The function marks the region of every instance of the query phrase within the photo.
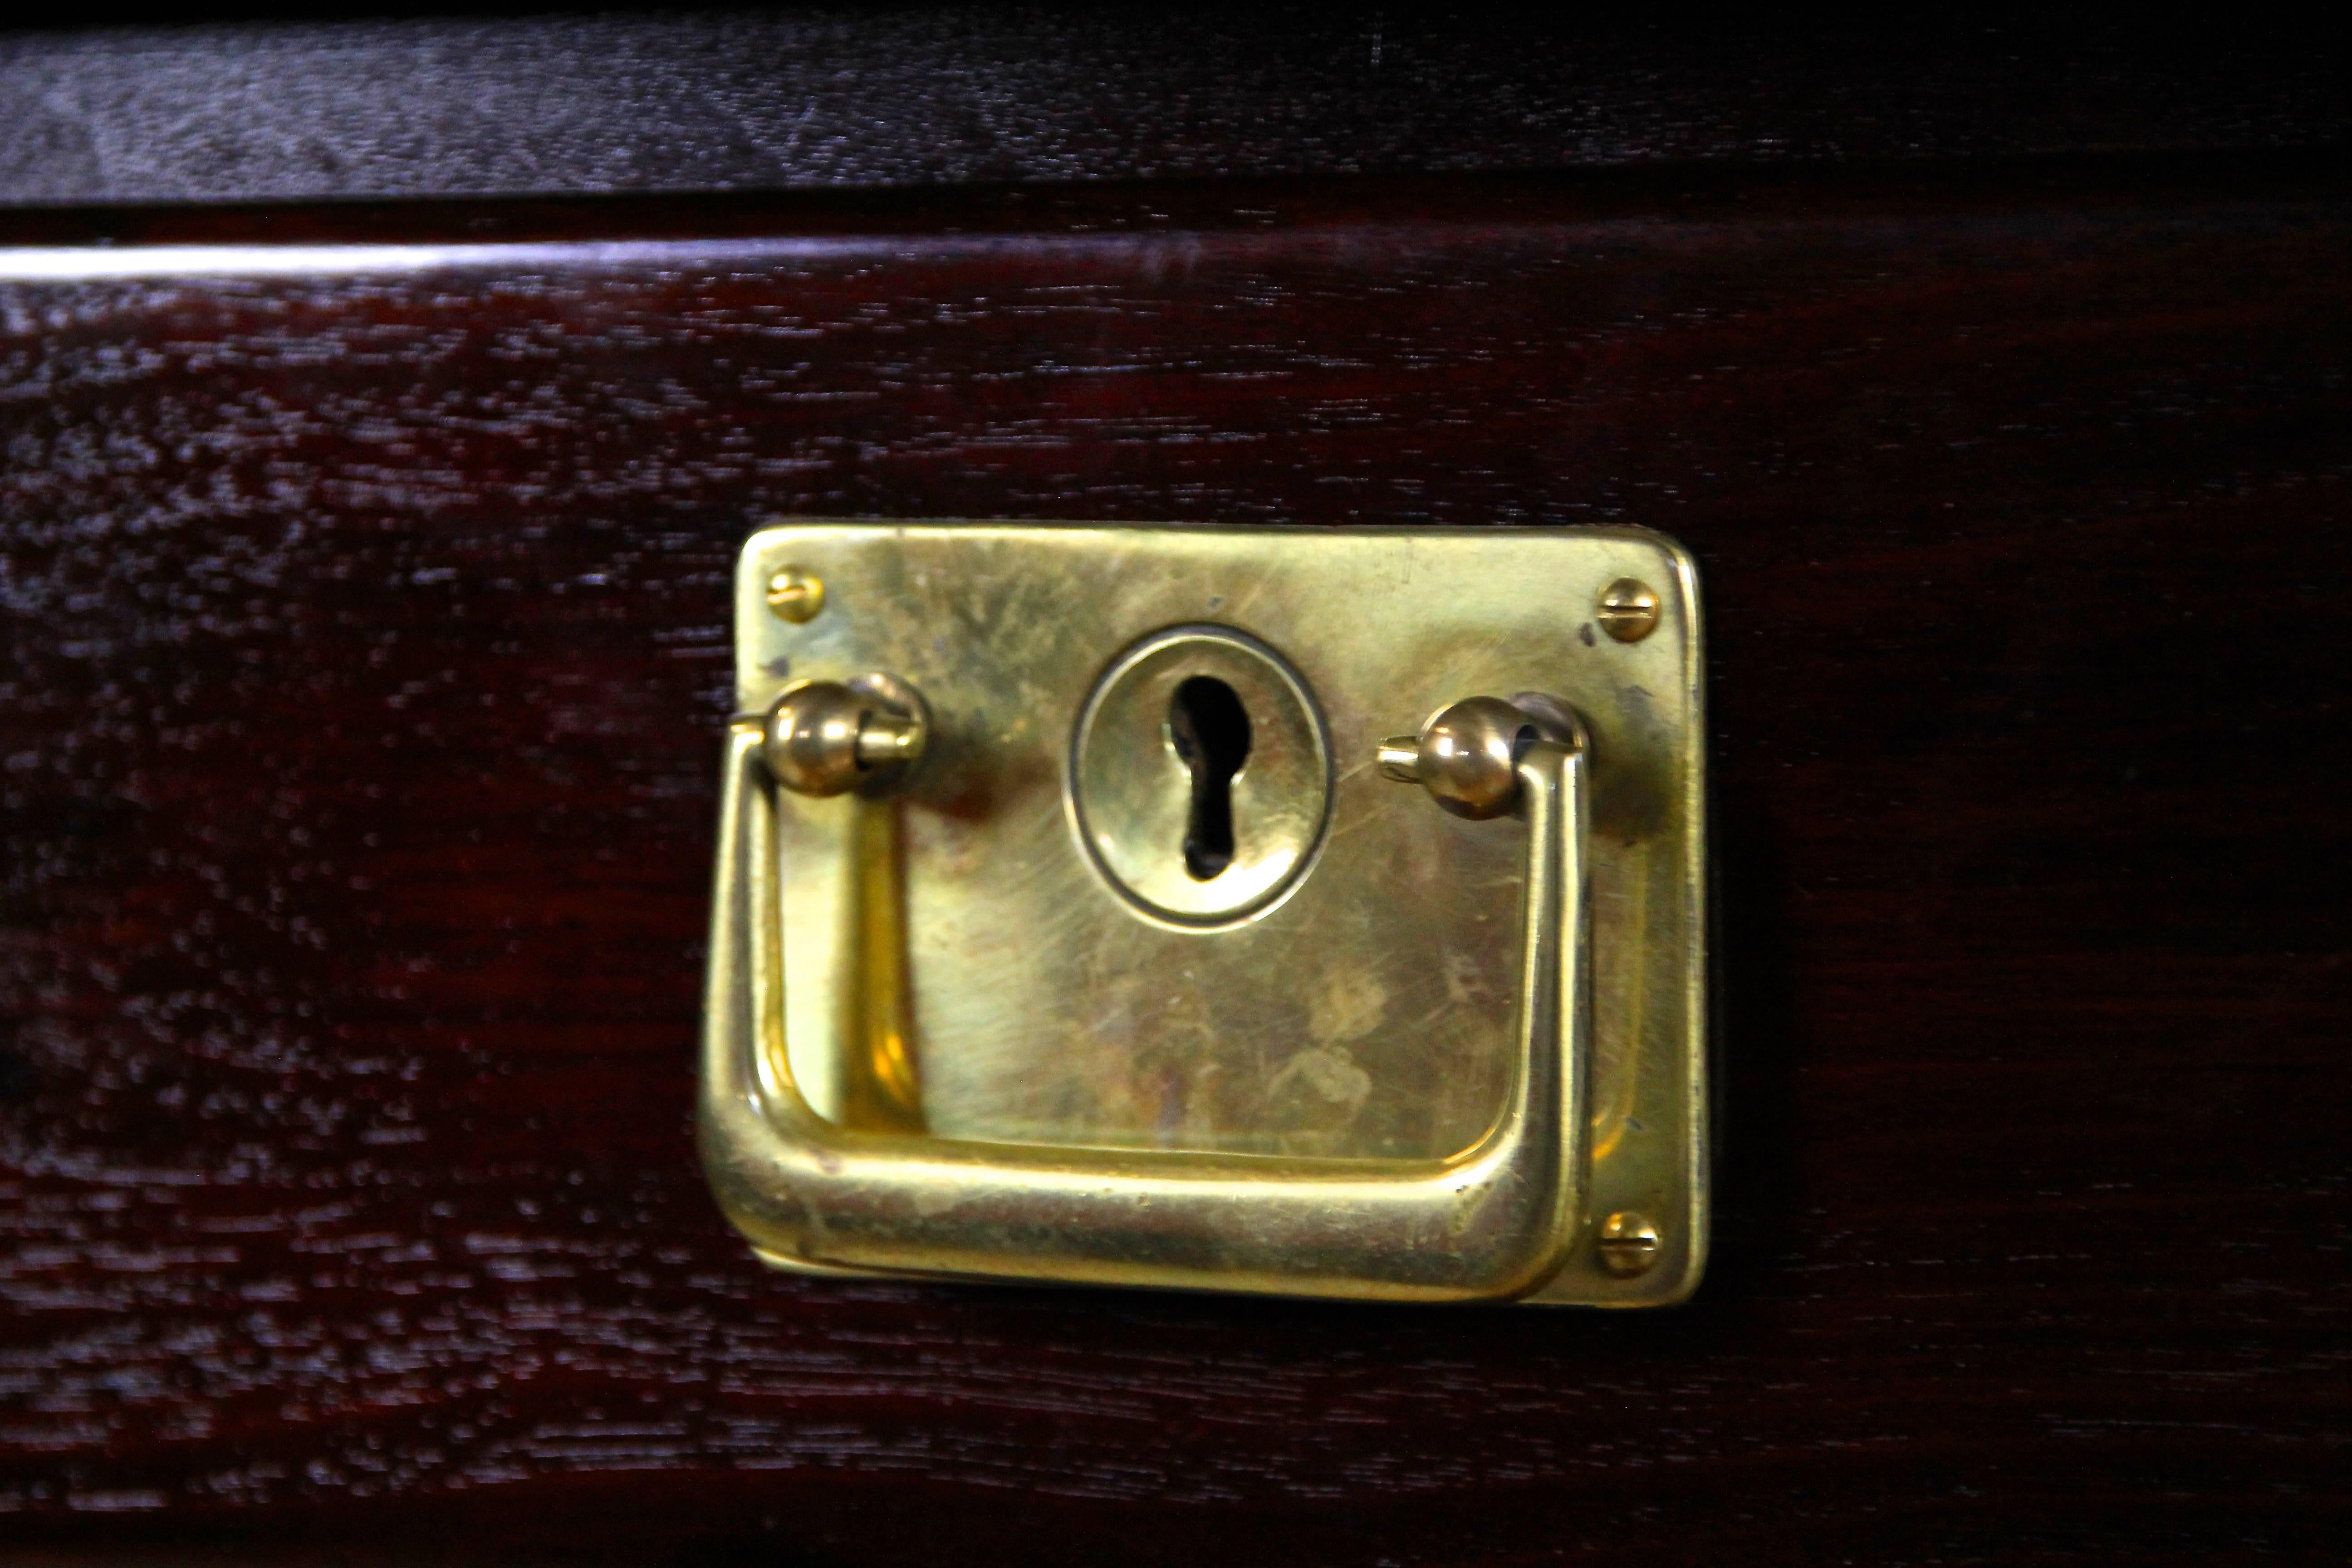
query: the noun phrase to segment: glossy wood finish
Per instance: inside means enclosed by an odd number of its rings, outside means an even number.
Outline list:
[[[2300,166],[2085,160],[2021,174],[1472,182],[1439,193],[1342,184],[971,196],[931,214],[852,203],[602,209],[605,233],[810,236],[799,247],[603,259],[551,250],[433,271],[7,283],[0,291],[3,909],[0,912],[0,1542],[41,1552],[632,1561],[1512,1563],[1633,1552],[1662,1562],[2317,1553],[2347,1536],[2347,480],[2352,480],[2352,189],[2326,157]],[[1176,1298],[789,1282],[757,1268],[712,1210],[688,1127],[733,546],[784,510],[1228,521],[1652,523],[1697,550],[1710,595],[1722,876],[1725,1157],[1717,1263],[1697,1303],[1662,1316],[1328,1310]],[[279,217],[273,237],[398,231],[397,212]],[[593,232],[595,208],[519,231]]]
[[[303,0],[229,8],[88,0],[67,19],[36,9],[0,23],[0,205],[247,201],[959,185],[999,182],[1426,174],[1633,164],[1994,157],[2124,148],[2278,149],[2325,145],[2352,134],[2351,37],[2334,11],[2248,18],[2198,10],[2003,5],[1851,15],[1850,7],[1685,5],[1675,10],[1384,0],[1379,6],[1201,3],[1181,6],[956,0],[852,0],[632,14],[373,1],[364,9]]]

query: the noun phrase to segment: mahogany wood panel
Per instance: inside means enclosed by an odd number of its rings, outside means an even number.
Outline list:
[[[1507,1563],[1632,1553],[1664,1562],[2325,1555],[2347,1539],[2347,511],[2352,453],[2352,186],[2326,159],[2294,171],[2084,160],[1990,195],[1976,178],[1527,181],[1428,190],[1335,184],[966,197],[931,212],[803,202],[540,213],[506,233],[668,240],[599,253],[552,241],[375,271],[347,251],[273,274],[187,271],[0,282],[0,1545],[48,1554],[635,1561]],[[706,1198],[688,1126],[733,547],[762,519],[786,512],[1375,522],[1641,521],[1688,542],[1706,573],[1722,864],[1723,1161],[1717,1261],[1696,1303],[1662,1315],[1349,1310],[1170,1297],[783,1280],[757,1268]],[[389,234],[441,221],[396,209],[273,216],[271,238]],[[198,238],[202,221],[131,216],[123,232]]]
[[[961,184],[982,182],[1455,172],[1654,163],[1948,158],[2126,148],[2307,148],[2352,135],[2352,32],[2331,8],[2252,17],[2187,8],[1989,4],[1951,10],[1820,5],[1633,7],[1430,3],[1111,5],[996,0],[859,0],[640,13],[583,6],[468,8],[447,0],[173,5],[87,0],[63,29],[47,7],[0,18],[0,204],[258,201]]]

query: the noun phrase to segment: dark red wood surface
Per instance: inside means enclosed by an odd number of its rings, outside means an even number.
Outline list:
[[[1523,179],[1434,188],[1330,184],[691,206],[73,218],[131,239],[452,233],[738,236],[730,251],[515,252],[418,271],[168,276],[0,284],[0,1545],[44,1554],[745,1562],[1479,1563],[2324,1557],[2347,1540],[2352,1076],[2343,670],[2352,651],[2352,182],[2322,156],[2298,165],[2083,159],[2023,173]],[[1721,859],[1724,1131],[1717,1264],[1697,1302],[1667,1314],[1344,1310],[1170,1297],[789,1282],[758,1268],[707,1199],[688,1126],[734,546],[766,517],[784,512],[1377,522],[1639,521],[1688,542],[1706,573]]]
[[[2326,6],[2224,15],[2206,8],[1988,3],[1962,8],[1685,5],[1672,9],[1385,0],[1379,5],[1200,1],[1180,6],[1062,0],[845,0],[687,8],[466,6],[448,0],[247,0],[236,5],[89,0],[0,16],[0,207],[138,201],[190,203],[957,185],[1001,182],[1431,174],[1664,163],[1974,158],[2127,148],[2280,149],[2328,144],[2352,134],[2352,28]]]

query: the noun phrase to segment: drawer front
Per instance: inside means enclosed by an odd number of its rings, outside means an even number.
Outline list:
[[[760,200],[486,215],[495,236],[386,208],[357,247],[348,212],[283,218],[275,250],[21,249],[0,256],[0,726],[8,893],[0,919],[0,1531],[50,1550],[655,1558],[782,1543],[818,1561],[1190,1561],[1244,1522],[1255,1550],[1327,1562],[1501,1561],[1606,1543],[1743,1558],[2318,1540],[2341,1506],[2346,981],[2344,726],[2352,222],[2340,184],[2229,167],[2166,185],[2092,162],[2039,184],[1757,175],[1691,197],[1669,181],[1328,182],[1258,192]],[[1696,1301],[1636,1321],[779,1278],[761,1268],[712,1205],[690,1133],[720,732],[730,711],[729,573],[742,539],[782,514],[1376,525],[1638,523],[1689,546],[1707,593],[1720,1039],[1716,1253]]]

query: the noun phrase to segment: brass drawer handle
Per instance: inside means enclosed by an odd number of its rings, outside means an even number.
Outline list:
[[[1362,1300],[1653,1308],[1687,1299],[1704,1271],[1708,1233],[1704,668],[1698,584],[1688,553],[1655,533],[1628,528],[1304,529],[784,519],[746,540],[734,573],[733,717],[725,750],[698,1121],[704,1163],[721,1207],[763,1261],[804,1274],[1089,1283]]]
[[[1585,1209],[1590,1002],[1588,742],[1572,713],[1542,699],[1475,699],[1442,712],[1416,737],[1382,745],[1379,765],[1387,777],[1421,782],[1455,816],[1519,817],[1528,834],[1512,1081],[1501,1115],[1474,1146],[1445,1160],[1350,1159],[1033,1146],[849,1129],[820,1117],[794,1082],[785,1047],[777,789],[832,794],[901,764],[922,747],[921,703],[902,682],[868,680],[789,689],[765,720],[737,720],[727,742],[705,1026],[699,1133],[721,1207],[767,1259],[787,1268],[1199,1289],[1392,1301],[1504,1300],[1536,1289],[1557,1272],[1578,1238]]]

